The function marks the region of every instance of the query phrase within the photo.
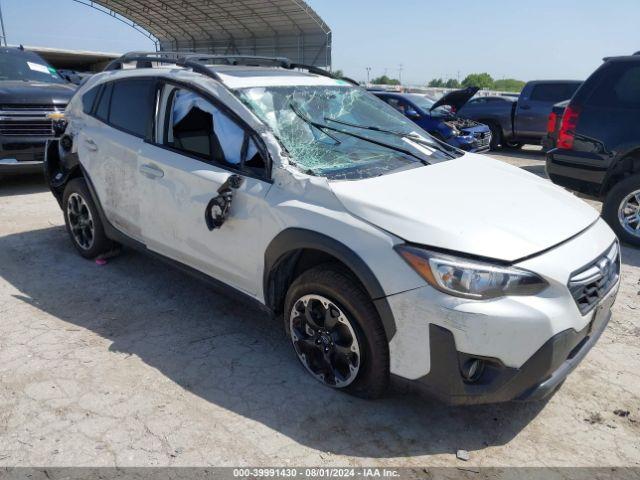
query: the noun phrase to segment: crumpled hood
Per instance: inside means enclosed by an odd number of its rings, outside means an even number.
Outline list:
[[[458,159],[363,180],[330,182],[332,190],[350,213],[409,242],[490,258],[512,262],[553,247],[584,230],[597,220],[599,213],[583,201],[561,188],[522,169],[480,155],[466,154]]]
[[[479,87],[469,87],[465,89],[452,91],[446,94],[433,104],[429,109],[432,111],[439,107],[444,105],[453,107],[454,111],[458,111],[479,91]]]

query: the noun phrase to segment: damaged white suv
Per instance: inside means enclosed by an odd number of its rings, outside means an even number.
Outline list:
[[[122,244],[157,254],[252,300],[282,317],[297,357],[310,374],[328,386],[368,398],[381,395],[392,376],[412,381],[450,403],[475,403],[539,399],[554,391],[597,341],[608,321],[619,283],[620,255],[616,237],[594,209],[565,191],[525,171],[482,156],[465,153],[437,141],[385,103],[349,81],[282,59],[151,54],[129,54],[81,87],[67,108],[68,126],[64,137],[47,148],[46,169],[52,191],[60,203],[72,242],[83,257],[94,258]]]

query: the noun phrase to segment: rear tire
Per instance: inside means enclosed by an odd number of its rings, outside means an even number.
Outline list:
[[[81,256],[88,259],[92,259],[113,249],[114,244],[106,235],[97,209],[84,179],[80,178],[75,178],[66,185],[63,196],[62,207],[67,231],[74,246]]]
[[[520,142],[511,141],[507,141],[503,143],[503,147],[508,148],[506,149],[516,150],[521,149],[524,145],[524,144]]]
[[[607,194],[604,201],[602,211],[602,217],[609,224],[621,241],[636,246],[640,246],[640,173],[626,178],[616,184]]]
[[[285,330],[300,361],[313,377],[325,385],[364,398],[378,398],[386,391],[389,381],[389,355],[386,334],[372,301],[353,276],[338,264],[324,264],[306,271],[293,282],[288,291],[285,302],[284,318]]]

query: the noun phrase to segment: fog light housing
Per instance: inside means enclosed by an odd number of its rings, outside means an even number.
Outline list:
[[[484,360],[476,358],[471,358],[464,362],[460,370],[463,378],[465,382],[472,383],[477,382],[481,377],[484,372],[485,366]]]

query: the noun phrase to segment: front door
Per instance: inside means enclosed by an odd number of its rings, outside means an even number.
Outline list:
[[[214,104],[213,100],[186,89],[168,84],[162,89],[155,142],[145,144],[140,155],[141,188],[143,217],[143,235],[148,248],[202,272],[249,294],[256,295],[262,282],[260,275],[264,248],[260,247],[261,225],[270,218],[265,198],[271,184],[266,178],[268,170],[265,160],[266,156],[258,138]],[[240,186],[233,190],[228,216],[221,226],[212,230],[206,220],[207,206],[233,174],[241,178]]]

